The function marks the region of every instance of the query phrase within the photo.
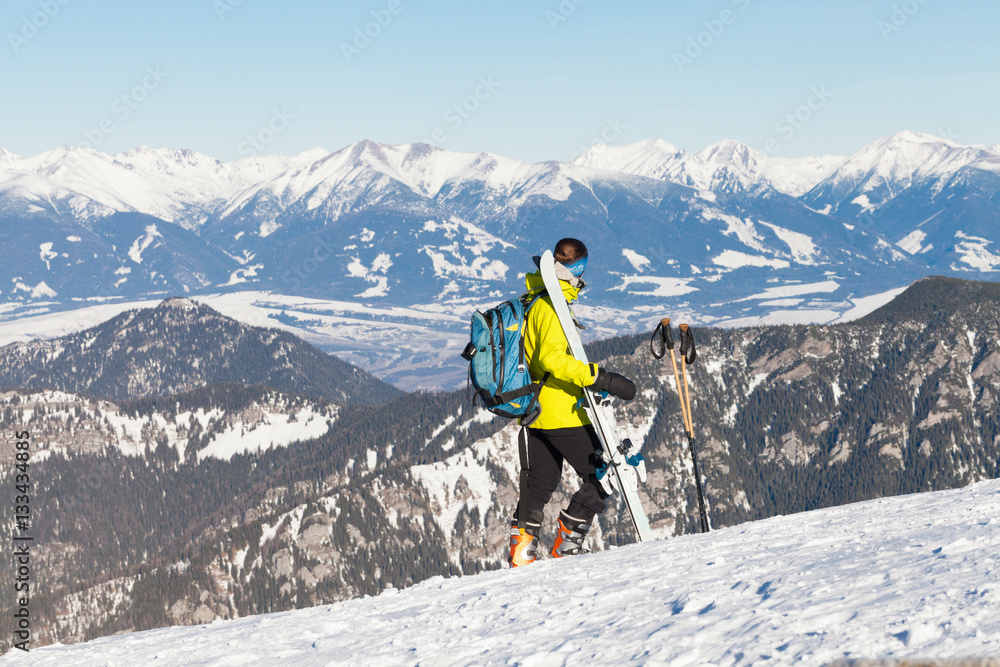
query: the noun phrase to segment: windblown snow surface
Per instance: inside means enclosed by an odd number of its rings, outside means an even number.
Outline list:
[[[104,638],[80,645],[48,647],[3,657],[1,664],[66,665],[480,665],[503,664],[540,665],[592,664],[617,665],[820,665],[840,659],[887,658],[968,658],[1000,655],[1000,481],[994,479],[956,490],[896,497],[765,520],[698,535],[623,547],[570,559],[452,579],[434,578],[405,590],[310,609]]]

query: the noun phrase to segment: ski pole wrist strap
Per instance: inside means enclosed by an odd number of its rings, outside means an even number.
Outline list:
[[[657,359],[661,359],[665,355],[666,351],[674,349],[674,340],[673,342],[670,326],[670,318],[664,318],[657,325],[653,333],[650,343],[650,348],[652,356]],[[659,333],[660,344],[658,350],[656,344]]]
[[[692,331],[688,324],[679,324],[679,338],[680,342],[679,349],[681,355],[688,365],[692,365],[697,358],[697,355]]]

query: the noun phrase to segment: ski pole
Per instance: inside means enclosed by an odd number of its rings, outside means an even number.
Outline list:
[[[693,425],[688,387],[688,381],[687,366],[693,364],[697,358],[693,334],[688,324],[679,324],[681,366],[684,383],[684,391],[681,403],[685,406],[686,425],[689,447],[692,459],[694,474],[695,478],[702,532],[709,532],[709,527],[700,476],[694,444]]]
[[[651,353],[656,358],[662,358],[669,349],[683,419],[691,456],[695,478],[702,532],[709,532],[709,527],[694,445],[693,425],[687,379],[687,365],[693,364],[697,357],[692,333],[687,323],[679,326],[681,341],[681,368],[683,372],[684,384],[681,383],[681,375],[678,368],[670,326],[670,318],[663,318],[655,329],[650,344]],[[662,346],[657,351],[656,342],[658,333]]]
[[[674,351],[675,347],[670,326],[671,318],[663,318],[654,331],[653,340],[651,340],[651,351],[656,358],[663,358],[665,350],[669,350],[675,379],[675,384],[678,393],[684,426],[686,431],[690,432],[691,428],[690,418],[687,407],[684,400],[684,395],[676,358]],[[654,344],[658,332],[662,342],[662,347],[658,355]]]

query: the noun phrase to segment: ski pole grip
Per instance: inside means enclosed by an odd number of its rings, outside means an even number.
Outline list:
[[[665,354],[667,349],[674,349],[674,344],[670,329],[670,318],[663,318],[654,330],[650,343],[650,348],[652,356],[657,359],[661,359]],[[659,334],[661,343],[658,350],[656,344],[657,334]]]
[[[697,358],[697,355],[692,331],[688,324],[679,324],[680,349],[680,353],[688,365],[692,365]]]

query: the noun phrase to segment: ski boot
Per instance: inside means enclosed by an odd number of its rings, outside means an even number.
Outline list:
[[[507,560],[511,568],[517,567],[535,562],[537,556],[538,538],[540,531],[540,523],[526,522],[524,528],[519,528],[516,520],[511,522],[510,552]]]
[[[571,516],[564,510],[560,513],[558,533],[550,555],[554,558],[576,555],[588,552],[583,549],[583,542],[589,529],[589,522]]]

